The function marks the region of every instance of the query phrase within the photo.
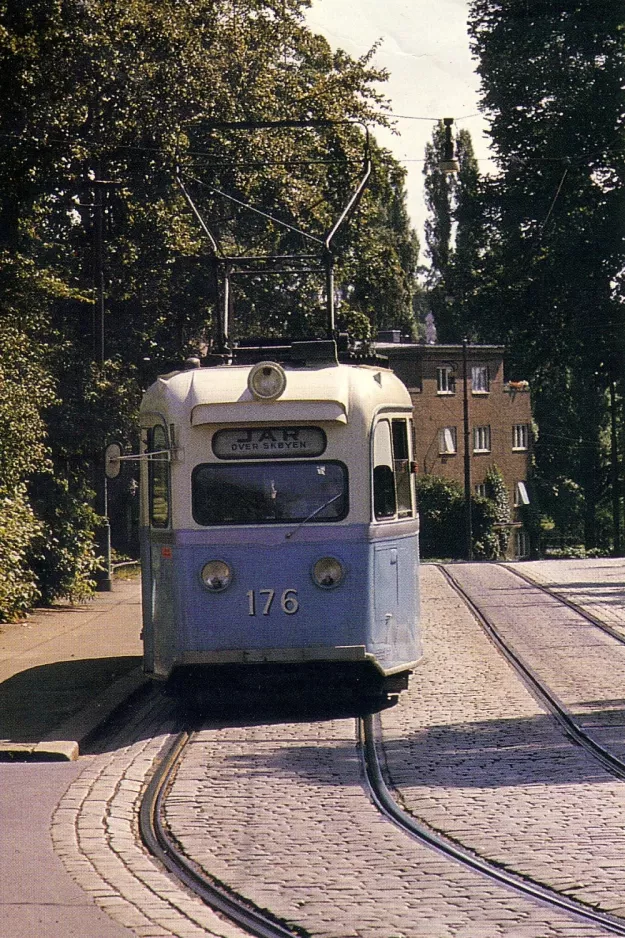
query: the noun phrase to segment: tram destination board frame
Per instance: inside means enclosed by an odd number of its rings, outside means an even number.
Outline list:
[[[327,444],[326,434],[322,428],[313,426],[282,426],[256,427],[229,428],[216,431],[212,439],[212,449],[215,456],[219,459],[227,460],[308,458],[321,456],[325,451]]]

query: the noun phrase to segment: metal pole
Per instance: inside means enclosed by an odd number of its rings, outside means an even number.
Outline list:
[[[616,409],[616,388],[615,381],[610,381],[611,445],[611,472],[612,506],[614,540],[613,547],[613,554],[617,557],[621,557],[621,532],[620,517],[621,513],[620,504],[619,479],[618,451]]]
[[[335,333],[334,287],[334,259],[331,253],[327,252],[325,258],[326,280],[326,304],[327,310],[328,338],[333,338]]]
[[[471,488],[471,462],[470,439],[469,410],[468,383],[468,338],[464,337],[462,343],[463,375],[463,416],[464,438],[464,488],[465,510],[465,549],[467,560],[473,560],[472,537]]]
[[[96,299],[96,314],[94,318],[94,357],[102,367],[105,359],[105,299],[104,276],[103,219],[103,187],[99,180],[94,180],[94,275]],[[103,469],[101,487],[102,523],[98,525],[95,532],[96,546],[99,554],[104,560],[104,569],[96,571],[96,587],[98,591],[112,591],[112,576],[110,523],[108,516],[108,489],[107,480]]]
[[[229,347],[229,328],[230,306],[231,268],[227,262],[224,266],[223,299],[221,334],[220,343],[222,347],[221,351],[227,351]]]
[[[103,190],[101,185],[95,180],[94,189],[94,246],[95,250],[94,265],[94,275],[96,299],[96,312],[94,326],[94,356],[101,365],[104,361],[105,350],[104,345],[105,300],[104,279],[103,242]]]

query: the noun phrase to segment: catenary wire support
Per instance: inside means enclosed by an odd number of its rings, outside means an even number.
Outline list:
[[[341,125],[360,126],[364,132],[364,144],[361,171],[358,180],[333,225],[322,237],[318,237],[216,187],[208,186],[208,191],[310,241],[319,245],[319,254],[303,254],[240,256],[226,254],[217,234],[201,213],[183,180],[183,172],[180,165],[176,165],[175,176],[179,187],[209,242],[215,266],[217,281],[221,283],[221,296],[219,305],[218,352],[230,355],[230,324],[232,300],[231,283],[232,276],[285,273],[323,272],[325,276],[326,320],[327,338],[334,338],[336,333],[334,276],[335,258],[333,241],[337,233],[355,212],[372,172],[372,166],[369,131],[366,125],[360,121],[342,120],[283,120],[269,121],[216,122],[208,125],[210,130],[246,130],[307,127],[320,128]],[[201,184],[199,180],[185,173],[188,179]],[[275,261],[281,261],[284,266],[276,268]]]

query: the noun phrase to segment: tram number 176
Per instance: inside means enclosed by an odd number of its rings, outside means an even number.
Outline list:
[[[257,615],[257,608],[262,611],[262,616],[269,616],[276,597],[276,591],[272,589],[261,589],[247,591],[248,605],[248,615],[253,616]],[[299,606],[296,589],[285,589],[280,596],[280,607],[283,613],[290,615],[297,613]]]

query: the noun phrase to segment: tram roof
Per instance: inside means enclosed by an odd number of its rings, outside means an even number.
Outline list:
[[[168,421],[189,422],[193,425],[224,423],[305,420],[347,422],[352,411],[372,414],[380,408],[393,407],[402,410],[412,409],[410,395],[400,380],[388,368],[368,365],[335,364],[312,367],[294,367],[287,364],[284,368],[286,375],[286,389],[277,399],[270,401],[257,400],[248,388],[248,376],[253,365],[226,365],[181,371],[160,377],[145,393],[141,411],[164,415]]]

